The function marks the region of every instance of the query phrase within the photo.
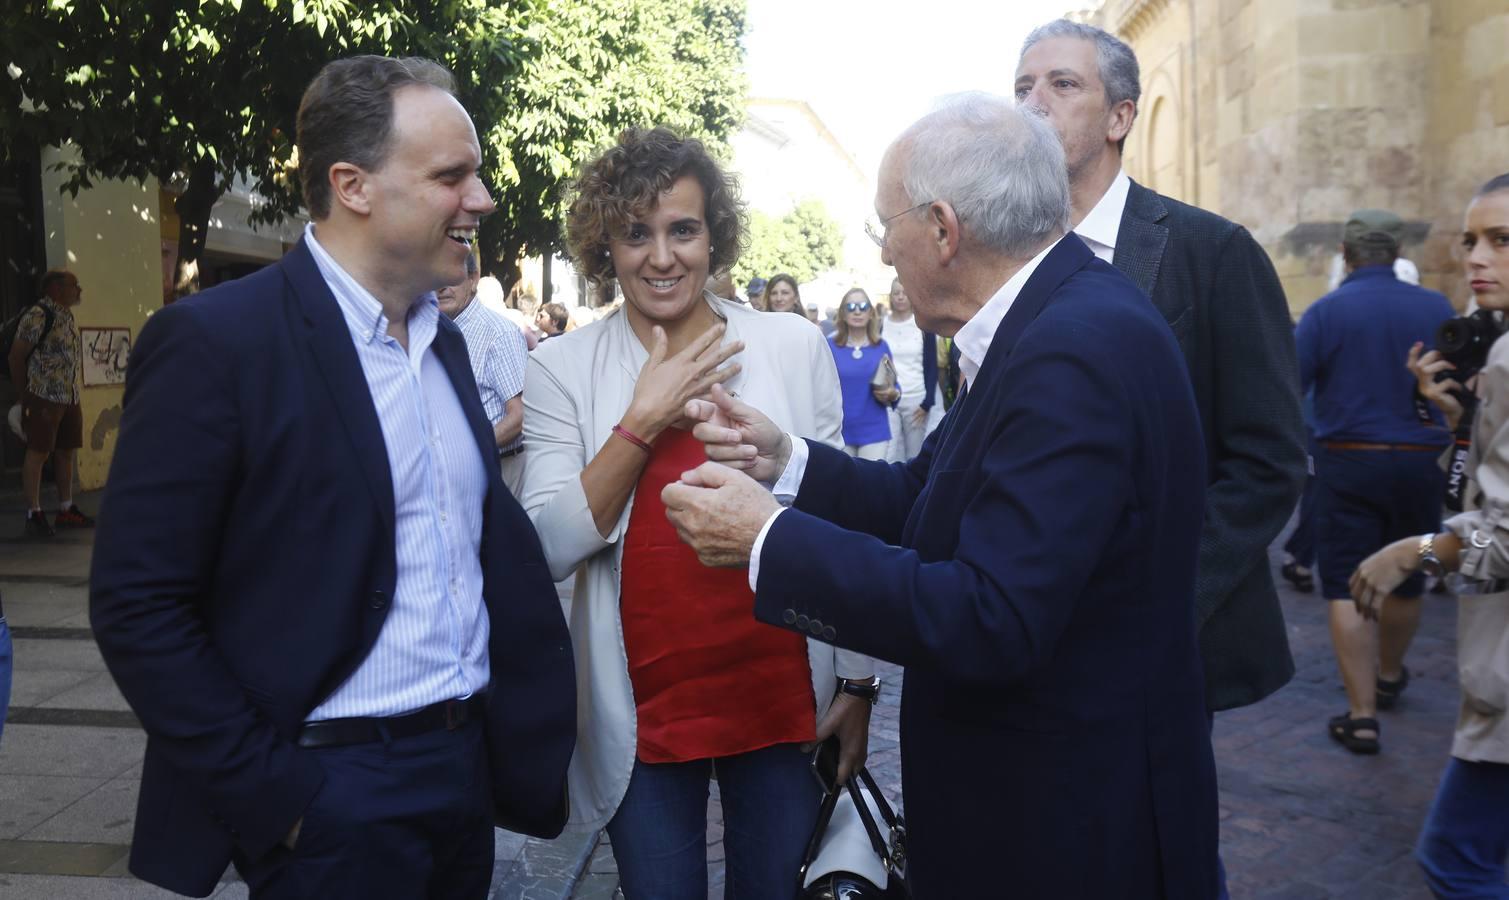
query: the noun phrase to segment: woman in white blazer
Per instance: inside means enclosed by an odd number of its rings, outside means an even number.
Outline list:
[[[710,774],[716,767],[724,813],[727,898],[790,897],[820,797],[807,752],[813,741],[837,735],[843,775],[863,764],[875,680],[870,659],[754,622],[746,570],[707,569],[673,536],[658,491],[706,457],[682,421],[685,404],[719,382],[794,433],[841,446],[841,406],[836,371],[819,328],[797,316],[767,316],[703,291],[708,274],[732,267],[743,237],[736,186],[697,143],[657,129],[626,132],[614,147],[584,166],[568,218],[567,241],[578,270],[598,285],[616,278],[626,303],[603,320],[544,343],[531,355],[524,396],[528,467],[522,496],[556,580],[577,574],[570,618],[578,672],[578,748],[569,773],[573,826],[609,829],[625,895],[631,899],[706,898],[706,807]]]

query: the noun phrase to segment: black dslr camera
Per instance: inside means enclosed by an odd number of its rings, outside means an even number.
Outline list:
[[[1490,349],[1503,331],[1492,310],[1480,310],[1470,315],[1447,320],[1438,328],[1434,348],[1455,368],[1436,374],[1436,382],[1451,378],[1464,385],[1486,365]],[[1466,484],[1466,463],[1470,452],[1472,423],[1476,408],[1476,397],[1465,389],[1452,391],[1463,407],[1463,413],[1453,437],[1452,459],[1447,474],[1445,505],[1451,511],[1461,511],[1463,507],[1463,494]],[[1417,406],[1423,421],[1431,421],[1427,406],[1417,392]]]
[[[1480,310],[1470,315],[1449,319],[1439,327],[1435,341],[1435,348],[1441,356],[1454,366],[1454,370],[1438,375],[1438,379],[1449,377],[1465,384],[1466,380],[1479,372],[1486,363],[1490,348],[1502,331],[1491,310]]]

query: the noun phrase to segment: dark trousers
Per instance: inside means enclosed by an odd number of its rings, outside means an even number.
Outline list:
[[[455,731],[440,730],[396,740],[313,750],[326,770],[326,780],[305,813],[294,850],[279,846],[257,861],[238,856],[233,860],[255,900],[308,900],[343,897],[451,900],[483,900],[490,886],[495,852],[488,774],[481,725],[474,721]]]

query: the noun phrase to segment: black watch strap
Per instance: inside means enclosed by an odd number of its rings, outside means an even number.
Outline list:
[[[877,675],[868,680],[855,680],[840,678],[838,682],[840,692],[865,699],[873,705],[878,701],[881,684],[881,680]]]

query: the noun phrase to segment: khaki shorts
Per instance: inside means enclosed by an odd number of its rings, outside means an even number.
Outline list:
[[[82,447],[82,414],[79,404],[64,404],[42,399],[28,393],[23,402],[22,427],[27,437],[27,450],[49,454],[55,450],[72,450]]]

